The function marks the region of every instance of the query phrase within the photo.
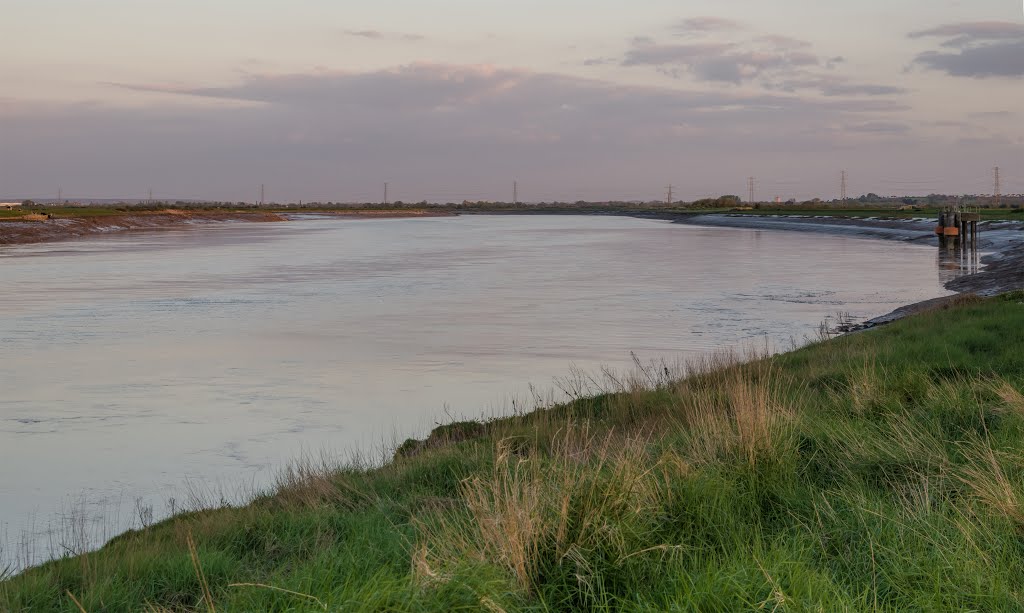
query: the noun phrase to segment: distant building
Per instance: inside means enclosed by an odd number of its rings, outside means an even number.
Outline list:
[[[10,210],[16,207],[22,206],[22,202],[0,202],[0,209],[5,209]]]

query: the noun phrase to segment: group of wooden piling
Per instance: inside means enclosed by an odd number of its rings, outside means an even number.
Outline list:
[[[951,208],[939,213],[938,223],[935,232],[943,241],[950,240],[964,244],[977,244],[978,223],[981,219],[980,213],[971,213]]]

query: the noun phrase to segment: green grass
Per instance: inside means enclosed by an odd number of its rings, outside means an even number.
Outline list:
[[[1024,610],[1024,294],[969,300],[879,329],[827,341],[783,355],[739,361],[722,357],[691,365],[685,378],[656,366],[608,383],[604,392],[578,401],[482,424],[463,423],[438,430],[424,443],[408,443],[393,463],[377,468],[326,469],[302,463],[283,475],[279,489],[242,507],[192,512],[119,537],[98,551],[47,563],[0,584],[0,610],[21,611],[453,611],[619,610],[623,611]],[[583,379],[569,389],[591,389]]]

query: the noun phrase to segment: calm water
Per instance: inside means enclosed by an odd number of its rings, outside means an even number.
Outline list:
[[[811,336],[824,318],[841,311],[860,317],[880,315],[902,304],[941,295],[936,249],[899,243],[802,233],[697,227],[627,218],[485,216],[402,220],[305,220],[282,224],[231,224],[147,233],[130,233],[49,245],[0,248],[0,540],[16,541],[25,529],[40,533],[50,517],[84,500],[102,510],[108,530],[130,526],[136,497],[160,511],[169,497],[182,498],[186,479],[199,484],[264,484],[274,469],[301,453],[366,446],[425,431],[448,416],[475,416],[508,407],[512,396],[526,397],[529,382],[543,389],[572,368],[627,367],[632,351],[644,359],[675,358],[767,337],[782,345]]]

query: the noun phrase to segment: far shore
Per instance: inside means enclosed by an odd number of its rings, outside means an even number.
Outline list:
[[[262,211],[202,210],[164,209],[155,211],[96,211],[91,214],[64,215],[57,213],[27,215],[0,219],[0,245],[31,244],[76,239],[94,235],[137,230],[154,230],[187,226],[191,224],[244,221],[249,222],[274,222],[285,221],[284,217],[274,212]]]
[[[76,210],[58,209],[52,213],[27,211],[23,214],[0,217],[0,246],[61,241],[117,232],[145,230],[149,231],[218,222],[284,222],[296,216],[316,216],[373,219],[442,216],[451,216],[451,212],[420,209],[318,210],[314,209],[297,212],[285,212],[274,210],[189,209],[127,210],[81,208]]]

